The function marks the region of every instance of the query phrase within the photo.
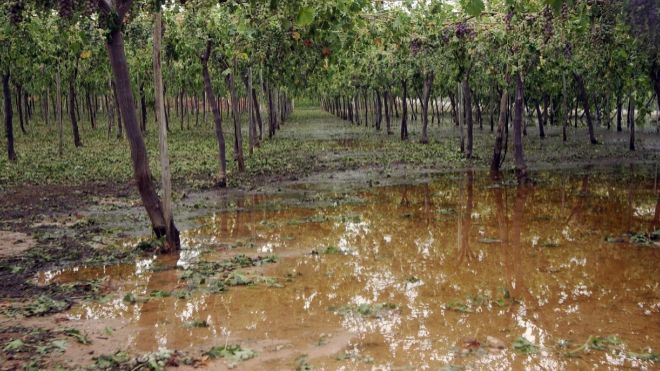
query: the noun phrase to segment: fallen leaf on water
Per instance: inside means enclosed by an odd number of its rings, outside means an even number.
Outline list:
[[[481,346],[480,342],[476,339],[464,339],[462,344],[462,348],[472,350],[479,349]]]
[[[489,348],[500,349],[505,349],[506,347],[505,343],[501,340],[497,338],[491,336],[487,336],[486,339],[486,343]]]

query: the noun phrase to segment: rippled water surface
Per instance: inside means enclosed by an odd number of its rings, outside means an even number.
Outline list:
[[[301,190],[282,196],[248,196],[228,201],[225,210],[200,219],[198,227],[182,233],[185,249],[178,257],[144,258],[134,264],[41,273],[42,283],[106,278],[114,293],[108,301],[84,302],[67,313],[73,321],[112,321],[121,335],[119,346],[136,351],[152,351],[160,347],[196,351],[227,343],[238,343],[257,350],[258,356],[242,366],[249,367],[292,368],[306,364],[325,369],[385,368],[436,369],[444,367],[577,369],[625,366],[654,367],[633,353],[660,352],[660,249],[651,232],[660,228],[657,189],[652,175],[644,179],[623,174],[587,172],[537,174],[538,185],[523,188],[494,181],[481,172],[449,175],[427,184],[374,188],[363,191],[332,192]],[[209,277],[193,286],[183,277],[202,261],[222,261],[238,254],[279,257],[276,263],[239,269],[240,274],[256,281],[252,285],[227,287],[225,292],[212,293],[205,286],[234,276]],[[155,291],[189,293],[132,302],[125,299],[126,293],[140,299]],[[513,347],[520,336],[534,344],[529,354]],[[610,343],[593,342],[610,335]],[[204,320],[206,327],[190,325]]]

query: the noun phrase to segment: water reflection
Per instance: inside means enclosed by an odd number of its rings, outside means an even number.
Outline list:
[[[610,365],[649,366],[643,362],[627,360],[611,352],[593,352],[578,359],[567,358],[552,350],[561,339],[580,345],[591,335],[617,335],[625,341],[626,350],[641,351],[649,347],[657,351],[660,307],[658,248],[605,241],[607,236],[620,236],[627,231],[651,231],[658,223],[658,194],[651,181],[629,184],[595,172],[580,176],[544,174],[541,186],[509,187],[470,171],[423,185],[380,188],[356,195],[367,202],[356,204],[338,202],[344,195],[331,193],[319,195],[333,205],[320,208],[277,206],[271,198],[254,197],[224,202],[223,211],[200,220],[200,226],[181,235],[191,250],[182,252],[180,258],[110,268],[96,275],[111,277],[119,298],[106,303],[86,302],[71,310],[71,317],[78,320],[120,318],[131,332],[125,345],[144,352],[163,346],[182,349],[221,344],[231,339],[267,349],[267,344],[277,344],[314,355],[312,364],[332,369],[343,366],[349,368],[394,367],[437,368],[450,363],[478,368],[596,368]],[[146,297],[151,291],[182,289],[179,269],[147,269],[152,266],[172,267],[195,263],[196,259],[217,260],[239,253],[254,255],[275,252],[282,261],[259,272],[285,282],[285,288],[233,287],[222,295],[196,291],[187,299],[155,298],[144,303],[128,304],[120,299],[127,293]],[[529,356],[509,351],[464,356],[459,349],[465,338],[484,339],[487,335],[498,338],[509,344],[520,335],[542,347],[542,354]],[[293,364],[297,352],[278,352],[288,368]],[[335,354],[349,349],[351,356],[337,361]],[[335,342],[319,341],[320,334],[331,334]],[[191,321],[206,321],[207,327],[190,327]],[[196,247],[211,248],[211,254],[202,255]],[[312,251],[332,251],[328,254],[312,255]],[[73,277],[81,278],[79,272],[68,272]]]

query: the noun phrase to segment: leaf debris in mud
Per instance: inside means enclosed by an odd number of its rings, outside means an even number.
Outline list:
[[[39,316],[43,316],[49,314],[61,312],[70,308],[71,304],[70,302],[62,300],[56,300],[45,295],[41,295],[34,301],[26,305],[13,306],[4,310],[4,313],[9,316],[21,315],[26,317]]]
[[[396,310],[397,308],[396,304],[388,303],[368,304],[364,303],[359,305],[353,304],[345,305],[337,309],[331,308],[335,313],[345,317],[348,316],[359,316],[373,318],[382,318],[386,314],[390,313]]]
[[[524,337],[520,336],[513,341],[512,346],[515,351],[526,354],[536,354],[539,350],[539,346],[531,342]]]
[[[237,344],[232,345],[218,346],[212,348],[206,352],[202,354],[212,359],[223,358],[225,359],[229,368],[233,368],[236,367],[238,362],[245,361],[254,358],[257,354],[254,350],[247,348],[243,348]]]
[[[86,345],[91,343],[86,334],[81,333],[79,329],[73,328],[67,328],[62,331],[65,335],[75,338],[78,343]]]

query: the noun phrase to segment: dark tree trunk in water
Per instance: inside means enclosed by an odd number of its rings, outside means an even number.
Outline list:
[[[579,74],[575,73],[574,76],[577,83],[578,90],[578,94],[583,104],[584,112],[586,117],[589,134],[591,144],[599,144],[595,137],[593,125],[591,115],[588,95],[587,95],[582,76]]]
[[[389,93],[386,89],[383,94],[384,108],[385,111],[386,129],[388,135],[394,134],[391,130],[391,119],[390,114],[391,116],[390,107],[391,107],[390,102],[390,95]]]
[[[375,90],[376,104],[376,112],[375,117],[376,115],[375,125],[377,130],[381,130],[382,116],[382,102],[381,95],[379,90]]]
[[[452,93],[449,94],[449,95],[452,113],[452,115],[454,122],[455,126],[459,126],[458,111],[457,113],[456,104],[456,99],[454,94]]]
[[[655,59],[650,69],[650,72],[652,84],[654,88],[654,91],[656,96],[657,106],[658,110],[660,110],[660,65],[657,59]]]
[[[7,145],[8,161],[16,161],[17,158],[14,147],[13,119],[13,113],[11,93],[10,84],[10,73],[6,70],[3,75],[3,84],[4,106],[5,133],[7,140]]]
[[[113,79],[112,84],[115,102],[115,106],[119,112],[117,116],[118,120],[117,133],[117,138],[121,138],[122,136],[122,115],[121,110],[122,110],[117,92],[116,84],[114,80]]]
[[[240,121],[240,114],[238,104],[239,104],[238,99],[234,76],[234,72],[232,69],[232,72],[226,76],[227,85],[230,91],[231,107],[234,125],[234,155],[237,162],[239,172],[245,171],[242,141],[242,135]],[[236,68],[235,62],[234,64],[234,69]]]
[[[545,119],[540,107],[540,103],[536,102],[535,107],[537,114],[538,123],[539,127],[539,135],[541,139],[545,139],[544,124]]]
[[[492,161],[491,162],[491,171],[494,175],[499,172],[502,161],[502,154],[504,134],[505,128],[507,121],[508,95],[506,88],[504,88],[500,100],[499,111],[498,124],[496,133],[496,137]]]
[[[127,62],[125,54],[123,37],[120,26],[115,29],[111,30],[106,40],[108,53],[116,87],[117,98],[119,102],[119,110],[124,122],[130,148],[135,180],[144,206],[150,219],[154,233],[159,238],[166,235],[165,221],[161,204],[152,181],[146,149],[137,121]]]
[[[391,107],[394,107],[394,116],[395,118],[399,118],[400,117],[398,107],[395,96],[392,96],[391,101]]]
[[[161,177],[161,187],[162,191],[161,206],[165,222],[166,236],[165,244],[161,250],[165,253],[180,250],[180,235],[175,225],[172,209],[172,192],[169,153],[165,115],[164,98],[164,86],[162,76],[161,54],[162,28],[162,14],[159,8],[154,15],[154,23],[152,35],[153,44],[152,53],[154,89],[154,116],[158,124],[159,150],[159,154]],[[144,96],[143,86],[141,93]]]
[[[428,137],[428,115],[429,101],[431,93],[433,83],[434,79],[434,72],[428,72],[424,79],[422,99],[422,136],[420,142],[425,144],[429,142]]]
[[[143,133],[146,132],[147,119],[147,115],[146,100],[144,88],[144,83],[143,81],[140,85],[139,90],[140,94],[141,114],[141,130]]]
[[[567,92],[566,83],[566,79],[565,74],[562,74],[562,100],[561,104],[562,118],[562,134],[563,142],[567,142],[567,130],[569,123],[569,116],[570,112],[569,112]]]
[[[268,100],[269,126],[269,138],[272,138],[275,134],[276,127],[277,123],[277,116],[275,99],[271,85],[269,82],[267,86]]]
[[[528,182],[527,169],[524,159],[522,137],[522,129],[524,97],[524,87],[522,79],[518,72],[515,77],[516,85],[516,92],[514,110],[513,129],[514,127],[514,155],[516,175],[520,184]]]
[[[23,92],[22,87],[22,85],[18,84],[16,86],[16,103],[19,116],[19,122],[21,131],[23,134],[27,134],[25,127],[23,110],[22,97]]]
[[[354,124],[353,109],[352,100],[347,97],[345,99],[346,102],[348,119],[352,124]]]
[[[466,158],[471,159],[473,152],[473,129],[472,106],[472,101],[471,92],[469,84],[468,78],[466,77],[463,82],[464,106],[465,117],[467,130],[467,143]]]
[[[633,98],[631,95],[629,108],[630,110],[629,114],[630,118],[630,129],[629,150],[631,151],[635,151],[635,105],[634,96]]]
[[[88,108],[91,125],[91,126],[94,130],[96,127],[96,113],[92,106],[92,102],[91,97],[89,91],[87,91],[86,96],[86,103]]]
[[[617,94],[616,110],[617,122],[617,132],[621,132],[622,130],[622,104],[621,95]]]
[[[257,148],[259,145],[259,143],[262,139],[262,125],[263,127],[262,119],[260,111],[260,107],[258,102],[256,90],[254,87],[252,90],[252,96],[255,113],[256,118],[259,132],[258,137],[256,144]]]
[[[218,106],[218,102],[215,97],[208,68],[208,62],[211,52],[212,45],[210,41],[207,41],[205,53],[201,59],[204,85],[207,98],[213,114],[216,138],[218,143],[219,151],[219,163],[220,167],[217,186],[222,187],[226,187],[226,156],[225,141],[222,129],[222,116]]]
[[[368,127],[368,91],[369,90],[365,89],[364,96],[364,104],[365,122],[365,126]]]
[[[252,98],[252,72],[249,66],[245,77],[244,82],[246,90],[246,98],[248,110],[248,119],[249,125],[248,129],[249,149],[249,154],[252,155],[257,141],[257,133],[254,102]]]
[[[477,122],[479,123],[479,127],[480,131],[483,130],[483,125],[482,114],[481,103],[479,97],[475,96],[475,104],[477,116]]]
[[[75,147],[81,147],[82,145],[80,137],[77,119],[76,110],[76,104],[75,81],[77,73],[75,71],[69,80],[69,92],[68,96],[69,100],[69,114],[71,122],[74,140]]]
[[[408,108],[407,105],[407,81],[402,79],[402,91],[403,95],[402,102],[402,109],[401,132],[401,140],[408,140],[407,117]]]

